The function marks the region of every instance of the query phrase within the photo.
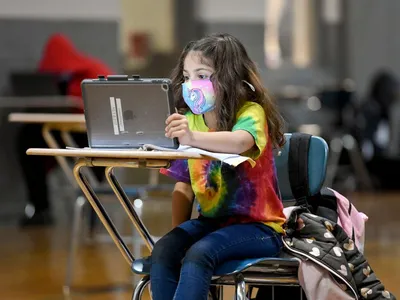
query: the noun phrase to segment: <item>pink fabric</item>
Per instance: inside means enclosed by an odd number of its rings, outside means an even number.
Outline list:
[[[342,284],[339,285],[333,278],[330,273],[310,260],[305,260],[300,263],[298,274],[299,282],[303,289],[305,293],[308,300],[322,300],[320,299],[329,300],[350,300],[355,299],[347,294],[343,289],[349,288],[346,285]]]
[[[298,272],[299,282],[306,295],[308,300],[321,300],[319,299],[334,300],[340,299],[347,300],[353,299],[342,289],[347,288],[344,284],[338,284],[328,271],[309,260],[302,260],[300,264]],[[365,230],[365,222],[369,219],[365,214],[358,211],[353,204],[351,210],[351,214],[349,214],[349,209],[350,201],[344,196],[332,189],[330,189],[335,195],[337,199],[338,224],[342,227],[349,237],[352,237],[354,228],[355,243],[362,254],[364,250]],[[284,213],[287,219],[289,217],[294,207],[288,207],[284,209]]]
[[[350,238],[352,238],[352,231],[354,227],[355,242],[357,247],[362,254],[364,252],[365,228],[365,222],[369,219],[365,214],[358,211],[354,205],[353,205],[351,210],[351,214],[348,213],[350,202],[348,199],[333,189],[329,189],[336,195],[337,201],[338,209],[337,207],[338,215],[338,220],[337,224],[341,226]]]

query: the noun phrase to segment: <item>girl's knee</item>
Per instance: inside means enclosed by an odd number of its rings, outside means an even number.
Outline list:
[[[215,268],[216,264],[216,260],[213,254],[212,255],[212,250],[208,245],[210,244],[206,243],[198,242],[189,249],[186,254],[184,259],[184,263],[191,263],[212,268]]]
[[[151,260],[152,264],[156,263],[163,264],[175,264],[180,263],[184,255],[185,248],[188,238],[188,234],[183,230],[179,228],[175,228],[160,239],[155,245],[151,255]]]

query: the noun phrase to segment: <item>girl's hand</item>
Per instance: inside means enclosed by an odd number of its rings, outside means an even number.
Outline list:
[[[193,134],[189,127],[187,118],[183,115],[176,113],[168,117],[166,121],[166,125],[167,125],[165,129],[166,133],[165,136],[171,138],[177,138],[179,139],[179,143],[185,145],[190,145],[193,139]]]

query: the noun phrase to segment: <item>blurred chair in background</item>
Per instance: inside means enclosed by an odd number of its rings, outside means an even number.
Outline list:
[[[359,189],[373,189],[373,184],[360,149],[359,143],[354,134],[353,128],[354,124],[354,116],[356,96],[354,90],[352,81],[348,78],[339,86],[334,89],[324,89],[318,95],[321,102],[321,108],[329,111],[334,117],[331,130],[322,134],[329,142],[331,151],[330,154],[326,180],[325,185],[337,188],[342,191],[353,191]]]
[[[17,97],[47,96],[58,96],[66,93],[63,89],[65,85],[63,78],[57,74],[51,73],[39,73],[36,71],[20,71],[16,72],[12,72],[10,75],[10,84],[12,96]]]

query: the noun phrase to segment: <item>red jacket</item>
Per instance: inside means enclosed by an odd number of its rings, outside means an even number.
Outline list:
[[[81,81],[84,79],[93,78],[97,78],[98,75],[109,75],[115,73],[106,64],[95,58],[89,56],[79,51],[67,37],[61,34],[55,34],[50,37],[45,46],[42,58],[39,64],[38,71],[41,72],[49,72],[63,74],[67,73],[71,75],[67,90],[67,95],[81,97]]]

